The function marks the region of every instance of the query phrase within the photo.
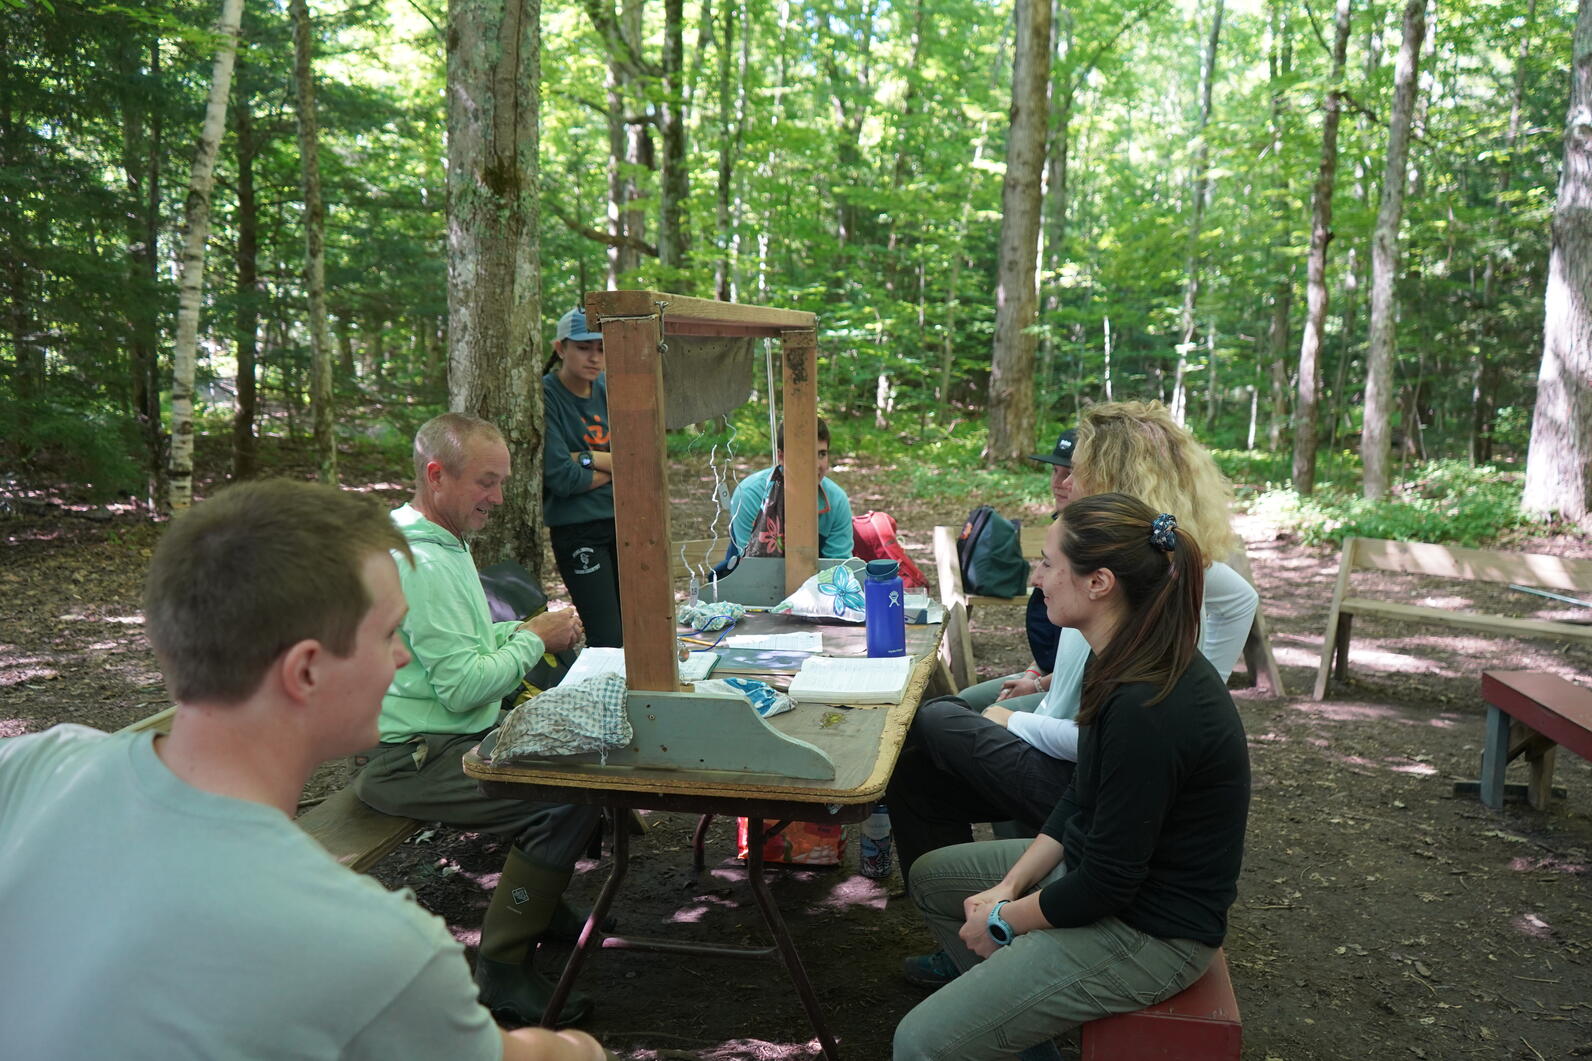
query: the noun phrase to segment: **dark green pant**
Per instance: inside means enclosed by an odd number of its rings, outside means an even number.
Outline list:
[[[514,844],[535,863],[551,869],[569,870],[584,851],[602,812],[595,806],[544,803],[485,796],[462,769],[462,756],[491,730],[473,734],[422,734],[405,743],[382,743],[368,753],[368,763],[354,781],[356,795],[372,808],[385,813],[512,837]]]

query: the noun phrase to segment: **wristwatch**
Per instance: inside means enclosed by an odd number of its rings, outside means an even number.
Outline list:
[[[579,454],[577,460],[581,467],[588,469],[592,468],[594,463],[592,454],[588,451],[584,451]]]
[[[1010,900],[1000,900],[992,908],[987,919],[987,930],[992,940],[999,946],[1007,946],[1012,942],[1016,934],[1010,925],[1001,915],[1001,908]]]

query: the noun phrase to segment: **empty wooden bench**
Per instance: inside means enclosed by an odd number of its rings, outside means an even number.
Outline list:
[[[1532,671],[1484,671],[1482,678],[1482,696],[1488,706],[1479,788],[1481,801],[1493,809],[1501,808],[1505,795],[1505,775],[1508,763],[1523,755],[1530,763],[1530,779],[1525,791],[1532,808],[1545,809],[1552,793],[1551,785],[1557,747],[1563,747],[1592,762],[1592,692],[1551,673]],[[1463,783],[1455,789],[1466,791]]]
[[[1242,1044],[1242,1023],[1223,951],[1219,948],[1205,973],[1184,991],[1153,1006],[1088,1022],[1081,1027],[1081,1061],[1239,1061]]]
[[[425,823],[412,819],[384,814],[371,808],[358,799],[351,787],[344,787],[298,816],[295,822],[344,865],[359,873],[367,872],[389,853],[422,828]],[[125,727],[124,732],[155,731],[169,734],[171,718],[176,710],[173,706]]]
[[[978,682],[970,632],[971,615],[976,605],[1027,605],[1029,593],[1007,598],[968,594],[963,586],[957,550],[958,527],[935,526],[933,539],[940,597],[946,613],[942,658],[959,690]],[[1286,696],[1281,676],[1270,645],[1266,621],[1262,609],[1257,608],[1243,651],[1250,682],[1267,696]],[[1024,525],[1019,529],[1023,556],[1033,562],[1040,558],[1049,524],[1035,526]],[[1253,586],[1255,581],[1246,552],[1241,546],[1226,562]]]
[[[1592,645],[1592,627],[1570,623],[1519,618],[1426,605],[1402,603],[1348,595],[1353,572],[1373,570],[1539,588],[1584,595],[1592,591],[1592,561],[1554,556],[1350,537],[1344,542],[1336,587],[1328,619],[1312,698],[1323,699],[1331,672],[1341,681],[1346,677],[1353,616],[1360,614],[1407,622],[1433,624],[1512,637],[1540,637]]]

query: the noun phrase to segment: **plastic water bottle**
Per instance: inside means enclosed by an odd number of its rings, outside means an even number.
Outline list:
[[[862,824],[859,845],[859,871],[863,876],[874,879],[884,879],[890,877],[892,866],[892,847],[891,826],[886,805],[880,802]]]
[[[867,654],[871,657],[897,657],[905,655],[905,592],[897,561],[889,559],[867,561],[865,591],[865,609]]]

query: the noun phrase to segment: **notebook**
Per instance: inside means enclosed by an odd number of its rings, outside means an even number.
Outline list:
[[[910,656],[883,658],[811,656],[807,659],[791,682],[788,693],[799,703],[836,704],[884,704],[898,702],[905,692],[915,660]]]
[[[624,649],[604,647],[588,647],[579,654],[560,684],[574,684],[600,673],[612,672],[625,675]],[[680,663],[678,668],[680,680],[684,682],[694,682],[706,678],[718,660],[717,654],[710,651],[692,651],[686,661]]]

